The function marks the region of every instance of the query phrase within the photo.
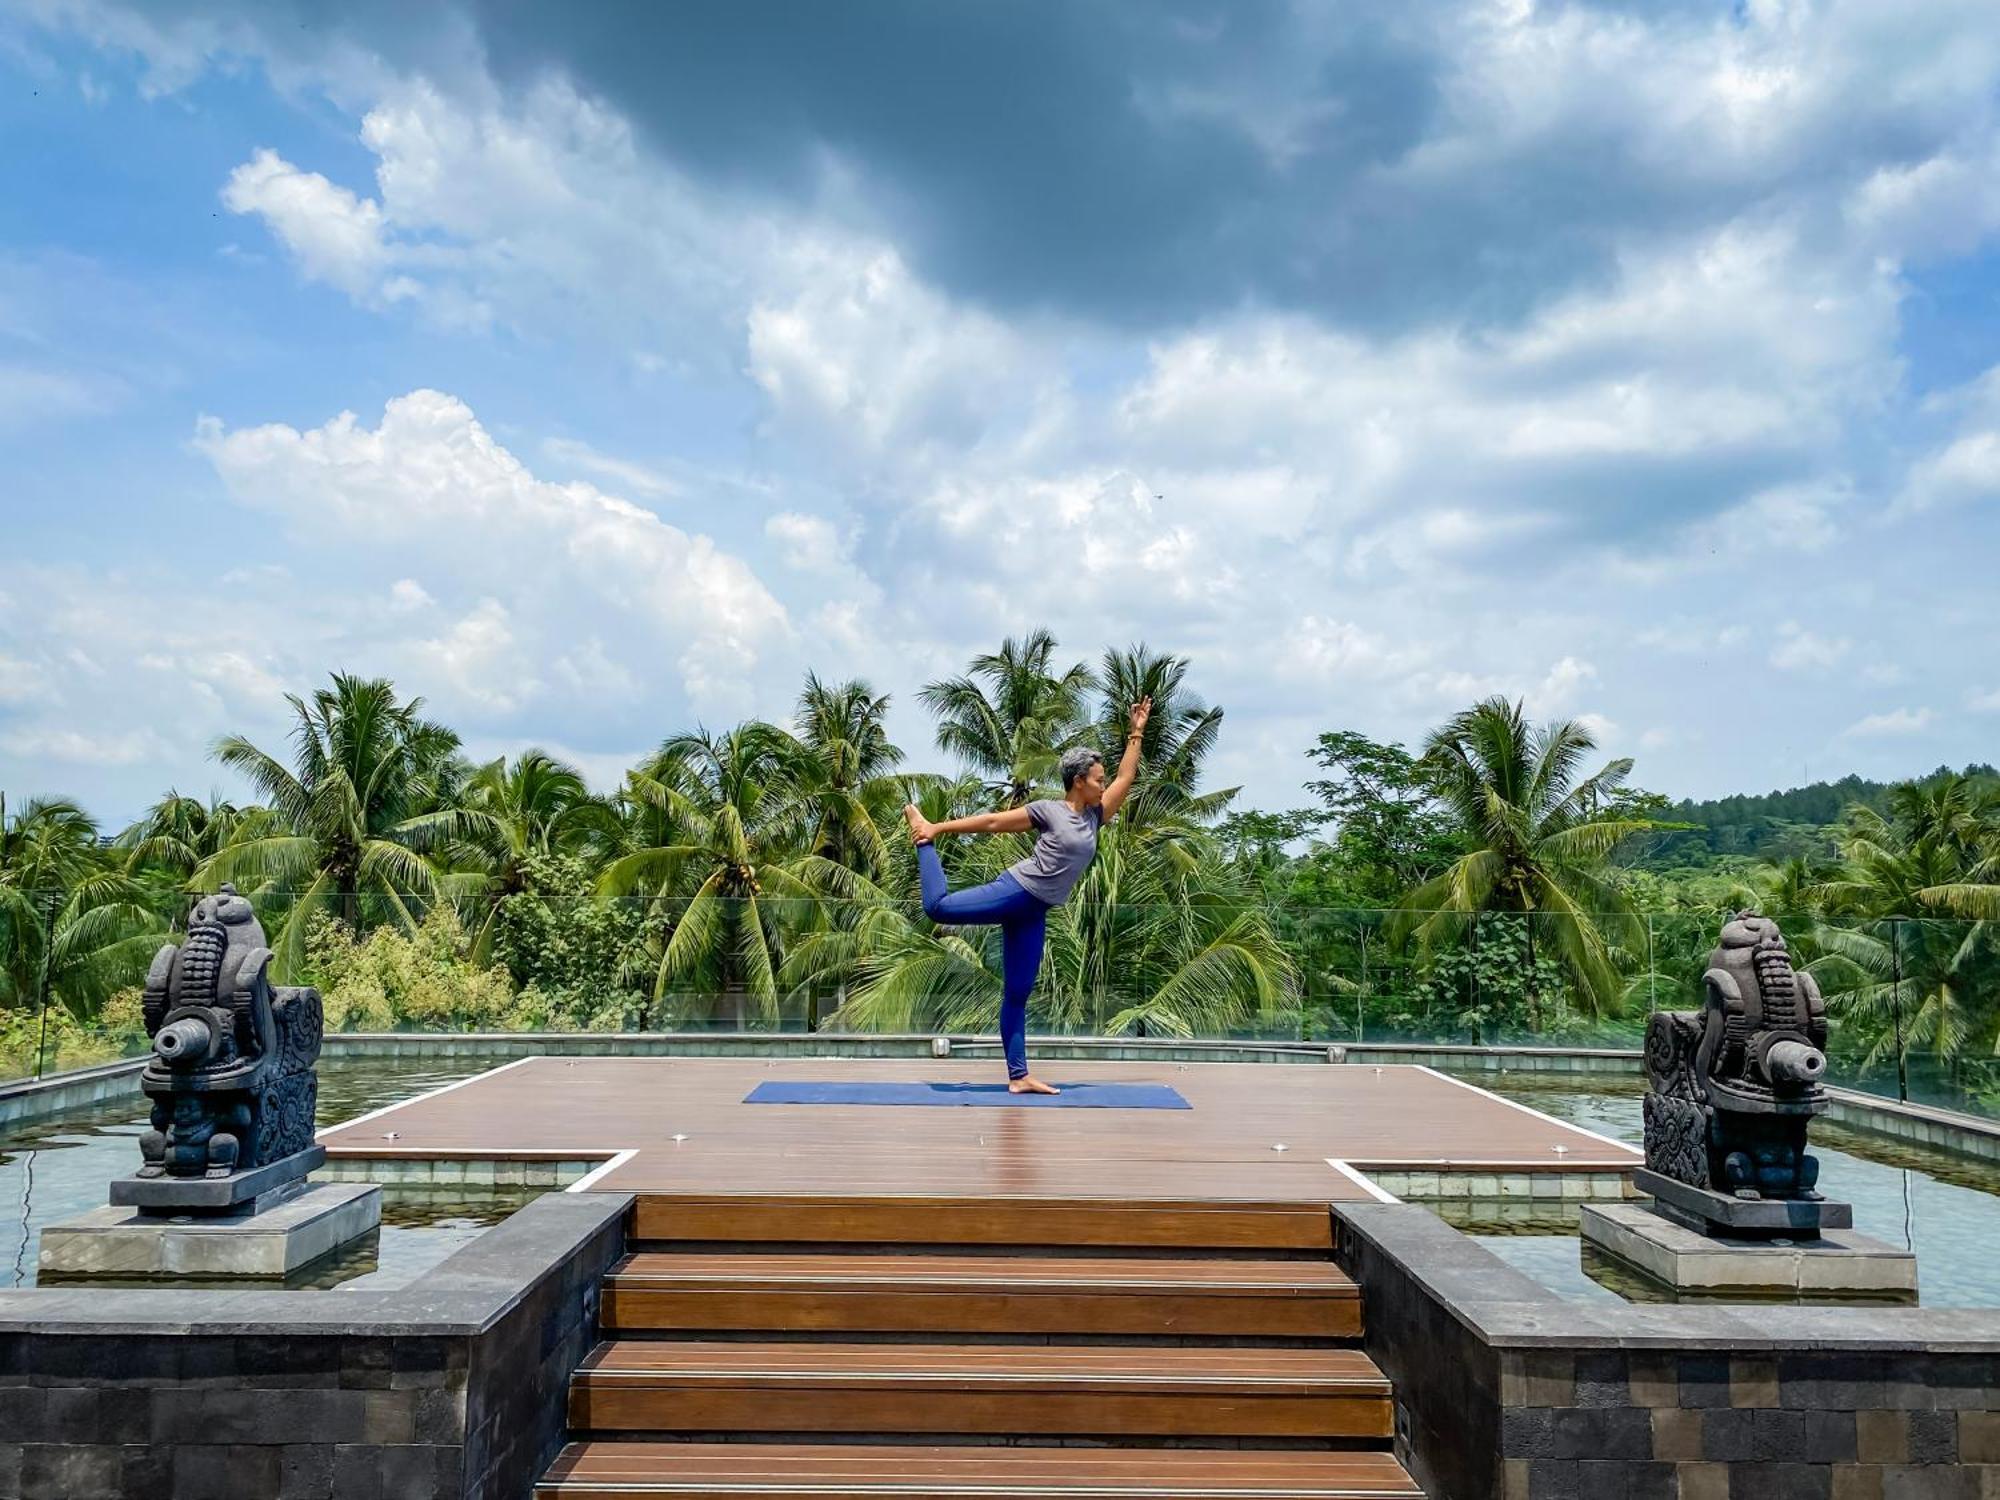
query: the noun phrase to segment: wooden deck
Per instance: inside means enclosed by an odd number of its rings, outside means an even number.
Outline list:
[[[604,1280],[602,1314],[605,1326],[636,1334],[666,1329],[687,1334],[778,1327],[800,1334],[910,1333],[1034,1336],[1255,1337],[1268,1339],[1355,1338],[1362,1332],[1359,1288],[1330,1261],[1143,1260],[921,1255],[682,1254],[644,1252],[628,1255]]]
[[[952,1063],[537,1058],[326,1133],[333,1153],[503,1158],[508,1151],[609,1161],[585,1186],[635,1190],[630,1252],[603,1280],[600,1342],[569,1383],[569,1442],[537,1489],[540,1500],[677,1495],[693,1500],[1193,1500],[1421,1500],[1393,1453],[1394,1388],[1363,1347],[1366,1313],[1360,1290],[1333,1261],[1329,1199],[1369,1194],[1360,1166],[1434,1164],[1447,1152],[1492,1171],[1623,1171],[1634,1153],[1416,1067],[1085,1064],[1049,1069],[1055,1079],[1168,1082],[1193,1108],[1168,1111],[743,1104],[767,1078],[962,1080],[977,1073]]]
[[[1022,1447],[800,1446],[796,1445],[617,1442],[578,1443],[563,1453],[537,1492],[541,1500],[577,1500],[610,1495],[755,1498],[759,1500],[992,1500],[1106,1500],[1419,1500],[1419,1488],[1389,1453]]]
[[[1194,1107],[1169,1111],[744,1104],[744,1097],[765,1080],[993,1080],[992,1066],[961,1061],[530,1058],[321,1133],[332,1158],[602,1158],[607,1165],[579,1186],[673,1196],[685,1206],[704,1200],[815,1202],[933,1199],[941,1215],[959,1214],[949,1236],[979,1243],[973,1222],[1018,1199],[1095,1205],[1232,1204],[1301,1208],[1375,1196],[1360,1173],[1396,1168],[1539,1174],[1629,1170],[1639,1153],[1424,1068],[1408,1066],[1046,1062],[1050,1080],[1152,1082],[1170,1084]]]

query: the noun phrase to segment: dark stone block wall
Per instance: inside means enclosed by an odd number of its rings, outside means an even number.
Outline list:
[[[2000,1495],[2000,1374],[1991,1356],[1806,1352],[1775,1355],[1589,1349],[1510,1352],[1502,1354],[1504,1496],[1683,1498],[1690,1500],[1969,1500]]]
[[[431,1496],[513,1500],[526,1496],[563,1441],[567,1377],[596,1337],[598,1281],[623,1250],[626,1195],[547,1196],[480,1238],[408,1289],[395,1292],[200,1292],[57,1289],[0,1295],[0,1496],[42,1500],[135,1496],[203,1500],[417,1500]]]
[[[1492,1256],[1426,1212],[1427,1225],[1413,1221],[1409,1227],[1422,1232],[1395,1246],[1351,1232],[1336,1218],[1338,1253],[1344,1269],[1364,1290],[1365,1349],[1395,1387],[1395,1454],[1430,1497],[1485,1496],[1497,1493],[1501,1437],[1500,1359],[1455,1312],[1430,1282],[1413,1277],[1398,1259],[1398,1252],[1420,1257],[1428,1275],[1452,1280],[1470,1268],[1475,1275],[1491,1270]]]
[[[1397,1384],[1399,1454],[1433,1500],[2000,1500],[2000,1313],[1988,1310],[1694,1305],[1624,1307],[1566,1302],[1414,1206],[1344,1204],[1335,1209],[1337,1254],[1364,1292],[1368,1351]]]

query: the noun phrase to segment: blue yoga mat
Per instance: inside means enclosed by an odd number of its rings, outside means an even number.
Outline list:
[[[1061,1095],[1011,1094],[1004,1084],[902,1082],[796,1082],[770,1081],[760,1084],[743,1101],[749,1104],[928,1106],[1005,1108],[1010,1107],[1110,1109],[1191,1109],[1191,1105],[1170,1086],[1150,1083],[1059,1084]]]

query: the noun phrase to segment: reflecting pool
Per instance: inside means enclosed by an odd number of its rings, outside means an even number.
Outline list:
[[[105,1205],[110,1179],[132,1172],[140,1161],[137,1138],[146,1128],[146,1107],[130,1101],[0,1132],[0,1289],[33,1285],[40,1227]],[[300,1289],[329,1288],[379,1290],[405,1285],[537,1195],[539,1190],[504,1189],[473,1196],[416,1189],[384,1189],[382,1228],[339,1254],[308,1267],[285,1285]],[[318,1125],[325,1127],[496,1067],[505,1059],[465,1058],[405,1060],[371,1058],[344,1060],[335,1054],[319,1064]],[[203,1282],[177,1278],[173,1285],[195,1287]],[[90,1285],[118,1285],[115,1281],[93,1277]],[[245,1282],[218,1283],[240,1289]]]
[[[1931,1306],[2000,1307],[2000,1258],[1992,1250],[2000,1241],[2000,1168],[1929,1148],[1913,1146],[1815,1121],[1811,1148],[1822,1164],[1820,1187],[1829,1197],[1851,1202],[1857,1231],[1917,1254],[1921,1304]],[[1518,1269],[1565,1295],[1594,1300],[1654,1300],[1662,1290],[1597,1256],[1573,1231],[1541,1232],[1531,1227],[1498,1233],[1499,1226],[1468,1225],[1468,1232]],[[1467,1078],[1482,1087],[1580,1127],[1636,1145],[1641,1144],[1643,1083],[1593,1080],[1588,1083],[1503,1074]]]

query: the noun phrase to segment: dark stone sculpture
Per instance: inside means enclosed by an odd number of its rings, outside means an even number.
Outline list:
[[[1705,1002],[1701,1012],[1658,1012],[1650,1020],[1644,1053],[1650,1089],[1644,1101],[1645,1167],[1634,1179],[1664,1216],[1705,1232],[1810,1236],[1820,1229],[1851,1225],[1851,1207],[1824,1201],[1816,1189],[1819,1162],[1805,1151],[1809,1119],[1828,1108],[1823,1085],[1827,1031],[1823,1001],[1811,975],[1795,970],[1777,923],[1745,910],[1725,924],[1704,976]]]
[[[317,1061],[324,1029],[320,996],[312,987],[273,987],[267,974],[272,955],[250,903],[225,884],[218,894],[201,899],[193,909],[185,942],[159,950],[145,985],[143,1008],[153,1053],[140,1082],[152,1102],[151,1127],[140,1139],[144,1162],[136,1176],[113,1183],[111,1203],[172,1210],[229,1209],[254,1198],[260,1205],[297,1186],[325,1157],[314,1141]]]

